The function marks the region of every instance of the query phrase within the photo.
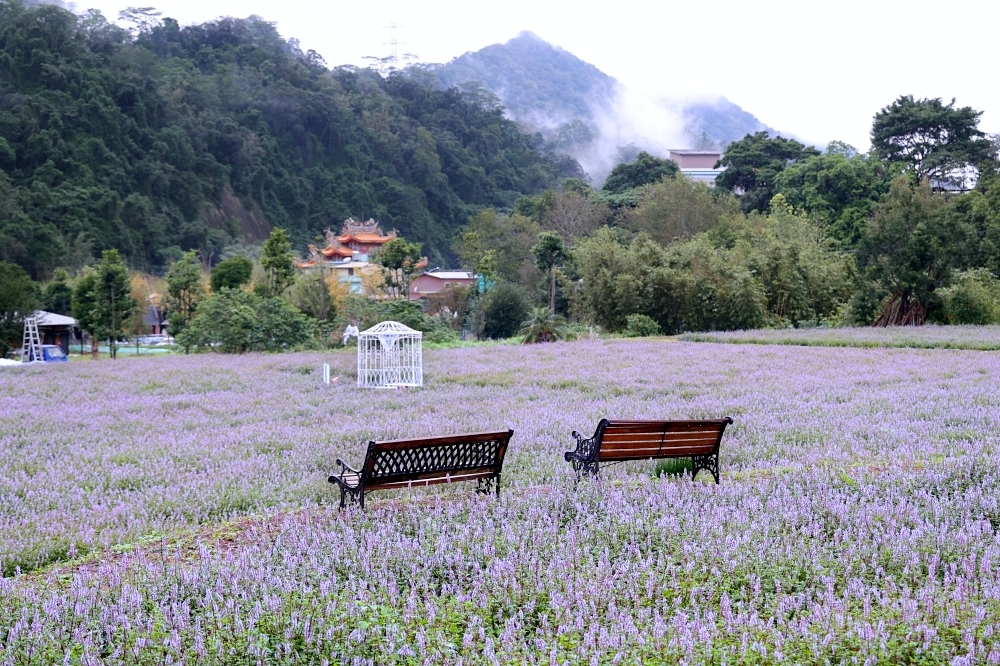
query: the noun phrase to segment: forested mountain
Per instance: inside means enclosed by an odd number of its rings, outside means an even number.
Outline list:
[[[124,31],[93,11],[81,17],[54,6],[25,7],[18,2],[0,1],[0,258],[17,262],[37,278],[48,276],[55,267],[78,268],[106,249],[117,248],[134,268],[159,271],[186,249],[200,249],[205,259],[218,255],[227,243],[262,239],[273,226],[285,227],[298,248],[348,217],[373,217],[419,243],[434,262],[446,259],[454,232],[474,212],[486,206],[510,207],[518,196],[543,190],[580,169],[573,161],[544,156],[490,98],[419,82],[416,78],[345,68],[330,70],[316,53],[303,54],[261,18],[228,19],[182,28],[173,20],[146,16],[137,31]]]
[[[429,66],[444,86],[457,86],[467,82],[480,82],[497,95],[511,116],[519,120],[562,124],[574,119],[589,120],[593,115],[595,108],[609,106],[621,87],[620,82],[565,50],[548,43],[532,32],[524,32],[503,44],[494,44],[475,52],[466,53],[443,65]]]
[[[418,67],[431,71],[444,86],[455,86],[478,81],[499,97],[512,118],[542,132],[555,146],[583,159],[586,151],[610,125],[620,125],[623,117],[628,115],[628,92],[621,83],[565,50],[548,43],[533,33],[525,32],[503,44],[495,44],[474,52],[467,53],[445,64]],[[673,148],[721,146],[740,139],[747,134],[769,129],[755,117],[722,96],[713,101],[689,102],[678,100],[654,100],[662,112],[634,123],[632,137],[625,133],[620,140],[639,143],[639,148],[652,149],[657,147],[643,144],[644,134],[662,134],[662,128],[652,128],[665,122],[678,122],[671,135],[686,143]]]

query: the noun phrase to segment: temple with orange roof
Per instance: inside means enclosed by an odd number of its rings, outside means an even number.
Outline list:
[[[369,256],[378,250],[381,246],[397,237],[396,231],[386,234],[381,230],[379,222],[370,219],[362,224],[349,217],[344,223],[340,235],[335,235],[330,229],[326,230],[327,247],[320,249],[311,243],[308,247],[310,255],[307,260],[294,262],[298,268],[305,269],[329,262],[340,262],[347,260],[366,262]]]
[[[369,267],[369,257],[385,244],[398,237],[395,231],[386,234],[382,231],[379,223],[372,219],[360,224],[349,217],[345,222],[339,235],[335,235],[331,230],[327,229],[325,233],[327,244],[325,248],[319,249],[313,244],[309,244],[309,259],[301,261],[294,261],[295,267],[305,270],[317,267],[335,270],[339,282],[348,284],[350,293],[361,294],[363,290],[361,275],[379,269],[375,266]],[[421,269],[427,266],[427,257],[422,257],[416,268]]]

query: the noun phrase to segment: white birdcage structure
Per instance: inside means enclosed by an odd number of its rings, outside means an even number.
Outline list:
[[[417,387],[422,386],[423,381],[422,368],[422,333],[395,321],[387,321],[378,324],[360,333],[358,339],[357,363],[357,386],[362,387],[378,388]]]

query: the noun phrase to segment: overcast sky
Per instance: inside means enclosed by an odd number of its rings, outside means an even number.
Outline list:
[[[424,62],[445,62],[463,53],[508,40],[526,29],[582,58],[632,88],[652,95],[682,96],[723,95],[773,127],[819,145],[836,138],[867,150],[872,115],[902,94],[950,99],[984,112],[980,127],[987,132],[1000,132],[1000,86],[996,85],[996,28],[1000,14],[997,3],[954,0],[947,3],[843,0],[833,3],[782,0],[687,2],[605,1],[589,7],[576,3],[515,0],[491,4],[452,0],[395,0],[318,2],[246,0],[236,3],[213,0],[144,0],[183,25],[210,20],[220,16],[256,14],[273,23],[285,38],[296,37],[304,50],[315,49],[330,65],[365,64],[364,57],[389,54],[390,23],[396,22],[400,54],[411,52]],[[112,21],[126,5],[118,0],[76,0],[78,8],[96,7]]]

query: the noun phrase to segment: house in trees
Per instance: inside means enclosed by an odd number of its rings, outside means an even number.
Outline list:
[[[684,176],[696,182],[702,182],[710,185],[714,184],[715,179],[724,169],[716,169],[714,165],[723,157],[722,151],[696,150],[681,149],[677,150],[671,149],[668,158],[675,162]]]
[[[409,285],[409,301],[417,300],[441,294],[458,287],[477,285],[478,278],[468,271],[442,271],[438,269],[434,269],[412,279]]]
[[[147,308],[142,320],[143,325],[148,327],[150,334],[157,335],[165,333],[165,329],[168,325],[163,311],[158,304],[150,303]]]

